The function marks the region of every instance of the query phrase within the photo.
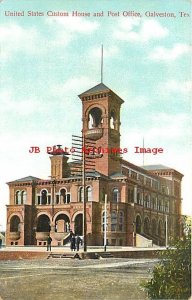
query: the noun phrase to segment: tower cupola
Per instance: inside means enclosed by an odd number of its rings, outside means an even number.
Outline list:
[[[106,153],[104,153],[102,158],[96,159],[96,170],[106,175],[109,175],[115,172],[120,170],[120,164],[117,155],[114,155],[113,149],[120,149],[120,109],[121,105],[124,101],[110,89],[102,83],[101,83],[79,95],[82,102],[82,112],[83,128],[82,130],[84,137],[96,141],[96,148],[100,148],[104,149]]]

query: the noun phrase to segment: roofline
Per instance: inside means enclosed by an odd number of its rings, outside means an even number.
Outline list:
[[[173,171],[178,174],[182,177],[184,177],[184,174],[181,173],[175,169],[170,167],[166,167],[168,168],[164,168],[154,169],[156,168],[152,169],[146,171],[150,172],[157,171],[157,172],[160,171]],[[144,170],[146,170],[145,168]]]
[[[142,174],[147,176],[151,178],[152,176],[155,180],[159,180],[161,177],[161,179],[170,180],[167,178],[165,178],[161,176],[159,176],[153,173],[148,171],[149,170],[143,169],[143,168],[133,164],[134,163],[130,163],[130,162],[123,159],[121,161],[121,167],[124,163],[125,166],[127,164],[128,165],[133,169],[136,171],[140,172]]]

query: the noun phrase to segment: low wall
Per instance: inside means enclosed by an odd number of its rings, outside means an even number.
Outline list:
[[[145,250],[136,250],[128,251],[130,250],[124,251],[126,250],[118,251],[109,251],[105,252],[101,251],[87,252],[80,252],[78,253],[80,258],[83,259],[95,259],[99,257],[103,253],[111,253],[114,258],[132,258],[136,259],[143,258],[157,258],[158,256],[159,250],[147,249]],[[50,253],[50,252],[27,251],[5,251],[1,250],[0,253],[0,260],[10,260],[31,259],[47,259],[47,258]],[[59,254],[57,253],[65,254],[69,254],[69,252],[62,251],[56,252],[52,251],[52,253],[54,253]],[[165,250],[160,250],[163,251]]]
[[[48,253],[41,252],[23,251],[5,251],[1,250],[0,253],[0,260],[12,260],[29,259],[47,259],[48,255]]]
[[[135,251],[113,251],[107,252],[112,254],[114,258],[132,258],[136,259],[143,258],[158,258],[159,255],[158,254],[159,251],[155,250],[141,250],[137,251],[137,250]],[[84,253],[79,253],[79,256],[83,259],[89,259],[94,258],[92,259],[98,258],[99,255],[103,253],[108,253],[106,252],[88,252]]]

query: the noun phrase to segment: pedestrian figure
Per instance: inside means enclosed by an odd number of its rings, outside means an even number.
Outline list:
[[[48,235],[47,242],[47,251],[50,250],[51,252],[51,246],[52,238],[49,236]]]
[[[0,237],[0,250],[2,246],[2,239]]]
[[[69,237],[69,241],[71,242],[72,237],[74,234],[72,230],[70,228],[69,234],[70,232]]]
[[[79,245],[81,244],[82,246],[82,240],[78,234],[76,237],[76,247],[78,252],[79,250]]]
[[[76,241],[75,234],[72,234],[70,242],[71,242],[71,243],[70,247],[72,251],[75,251],[76,247]]]

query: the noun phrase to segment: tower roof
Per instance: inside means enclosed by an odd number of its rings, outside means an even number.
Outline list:
[[[113,94],[117,96],[117,97],[120,101],[122,103],[124,102],[119,96],[108,87],[105,84],[101,83],[97,85],[86,91],[79,95],[79,98],[82,98],[84,96],[97,93],[102,92],[107,92],[111,91]]]
[[[88,90],[79,95],[79,97],[89,94],[96,93],[94,92],[106,91],[110,91],[110,90],[107,86],[102,83],[99,84]]]
[[[9,183],[20,182],[24,182],[35,181],[40,180],[42,179],[32,176],[29,176],[22,178],[14,180],[15,181],[7,182]]]

